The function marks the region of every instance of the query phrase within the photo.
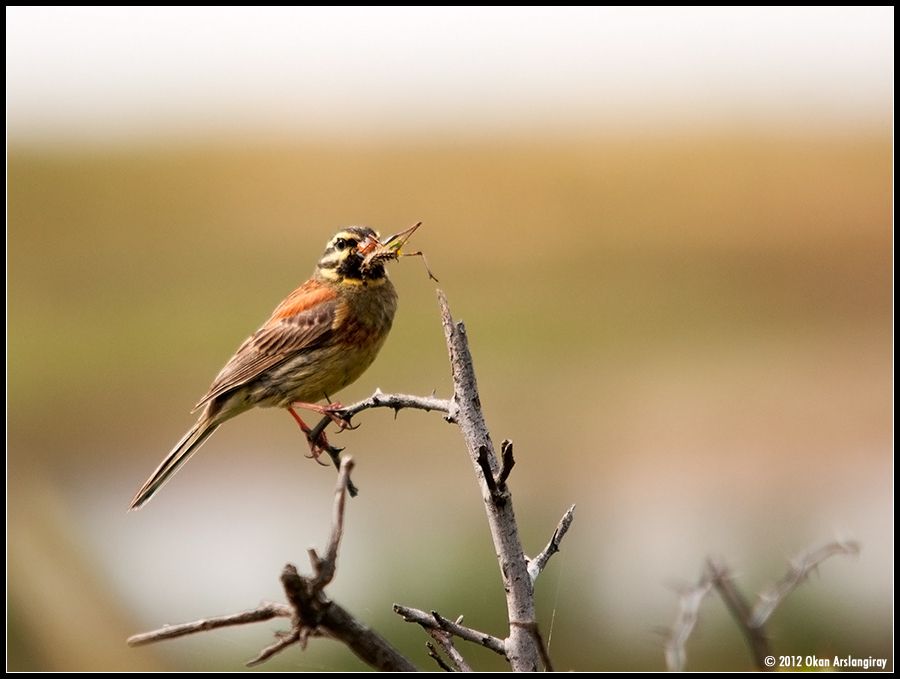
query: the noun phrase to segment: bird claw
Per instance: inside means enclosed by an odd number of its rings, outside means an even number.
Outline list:
[[[328,418],[341,430],[352,430],[358,428],[359,425],[353,425],[350,421],[350,416],[344,416],[342,412],[344,408],[343,404],[339,402],[330,402],[324,406],[316,404],[297,402],[292,405],[321,414]]]
[[[320,460],[320,456],[323,451],[312,451],[309,455],[305,455],[306,458],[315,460],[316,463],[321,466],[328,466],[328,464]]]
[[[357,429],[360,425],[353,425],[350,421],[350,417],[346,417],[341,413],[344,407],[340,402],[330,403],[330,404],[322,409],[322,414],[329,418],[339,429],[340,431]]]
[[[323,467],[328,465],[320,460],[322,453],[327,453],[336,468],[340,469],[340,453],[345,449],[333,446],[329,443],[324,431],[328,423],[332,420],[341,430],[358,428],[350,424],[349,419],[338,414],[343,407],[338,403],[321,406],[302,403],[294,404],[324,415],[323,419],[314,427],[310,428],[294,410],[292,405],[286,408],[298,424],[305,435],[310,448],[310,453],[307,457],[314,460]],[[347,482],[347,490],[352,497],[357,496],[358,490],[348,477]]]
[[[307,440],[310,447],[310,455],[305,457],[313,459],[322,466],[328,466],[328,463],[320,461],[320,456],[325,452],[330,458],[334,459],[345,449],[333,446],[329,443],[323,430],[315,439],[308,433]]]

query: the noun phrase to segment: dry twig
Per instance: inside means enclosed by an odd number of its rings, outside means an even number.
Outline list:
[[[699,609],[704,599],[712,589],[712,583],[709,575],[705,570],[697,585],[684,589],[679,599],[679,610],[674,624],[668,637],[665,647],[665,655],[668,671],[683,671],[686,663],[686,653],[685,646],[699,618]]]
[[[807,579],[812,572],[827,558],[838,554],[854,555],[859,553],[860,547],[856,541],[829,543],[817,549],[805,552],[792,561],[790,571],[777,583],[758,595],[757,605],[752,608],[738,588],[729,569],[723,562],[709,558],[698,585],[682,593],[678,615],[669,635],[665,648],[666,665],[670,671],[684,670],[686,659],[685,645],[696,624],[700,605],[708,593],[713,589],[719,594],[741,631],[750,649],[754,664],[759,671],[769,671],[773,669],[764,662],[772,656],[771,645],[765,631],[765,625],[777,608],[796,587]]]
[[[415,409],[430,412],[434,411],[449,414],[450,406],[450,400],[437,398],[433,396],[426,397],[406,394],[385,394],[380,389],[376,389],[372,396],[350,405],[345,406],[333,413],[349,423],[352,417],[365,410],[379,408],[388,408],[395,411],[395,415],[404,409]],[[325,417],[320,423],[323,427],[332,419]],[[453,422],[448,416],[444,418],[449,422]]]
[[[572,505],[564,514],[559,523],[546,547],[535,557],[528,561],[527,571],[533,583],[544,569],[552,556],[560,551],[560,545],[574,519],[574,515],[575,505]]]
[[[438,291],[442,323],[449,351],[454,390],[448,416],[458,424],[468,449],[470,458],[481,486],[488,521],[498,559],[506,597],[510,633],[506,641],[506,654],[513,671],[537,671],[540,660],[539,636],[533,631],[536,624],[532,581],[529,577],[513,508],[511,495],[507,489],[501,502],[496,490],[492,493],[487,477],[496,478],[499,468],[492,441],[483,416],[473,364],[464,324],[453,320],[445,295]],[[479,461],[480,455],[487,462],[484,471]]]
[[[855,541],[834,541],[814,550],[806,552],[791,560],[789,572],[778,582],[759,594],[757,602],[752,611],[750,622],[753,626],[760,627],[764,626],[778,607],[792,591],[806,580],[812,572],[816,570],[823,561],[835,555],[858,555],[860,551],[860,544]]]
[[[446,672],[451,672],[455,671],[453,667],[450,666],[437,651],[434,645],[430,642],[426,642],[426,647],[428,650],[429,657],[433,658],[438,665],[440,669]]]
[[[293,612],[290,606],[279,603],[265,602],[256,609],[231,615],[209,618],[187,623],[175,625],[168,625],[156,630],[131,636],[126,640],[129,646],[138,646],[229,626],[241,625],[264,621],[277,617],[291,617]]]
[[[765,664],[765,659],[772,654],[769,641],[763,628],[754,626],[750,624],[751,610],[749,604],[737,587],[729,569],[723,562],[711,559],[707,560],[707,570],[713,586],[721,597],[745,638],[751,653],[755,667],[760,671],[768,671],[772,669]]]
[[[463,672],[472,672],[472,668],[455,647],[453,643],[451,634],[448,632],[432,629],[427,632],[444,650],[453,665],[454,671]]]
[[[434,611],[427,613],[421,610],[396,604],[394,604],[392,609],[406,621],[416,623],[423,627],[426,631],[437,630],[448,632],[460,638],[483,646],[506,658],[506,647],[503,640],[486,633],[464,626],[457,622],[450,621]]]

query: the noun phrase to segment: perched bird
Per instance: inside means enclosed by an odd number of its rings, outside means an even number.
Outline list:
[[[354,226],[341,230],[329,241],[312,277],[280,303],[265,324],[245,341],[222,369],[193,411],[203,408],[200,417],[138,491],[131,503],[131,509],[139,509],[169,479],[222,423],[255,406],[286,408],[310,438],[310,429],[293,409],[295,405],[328,415],[340,405],[318,406],[315,402],[329,397],[356,380],[371,364],[382,346],[391,327],[397,305],[397,294],[385,271],[385,264],[401,255],[400,249],[420,224],[380,241],[377,233],[368,227]],[[314,458],[328,446],[320,433],[309,439]]]

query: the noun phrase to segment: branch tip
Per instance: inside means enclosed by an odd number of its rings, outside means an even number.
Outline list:
[[[533,584],[544,569],[552,556],[560,551],[560,544],[567,533],[574,519],[575,505],[573,504],[563,515],[554,531],[549,542],[541,552],[527,563],[527,570]]]
[[[511,440],[505,439],[501,444],[501,466],[499,476],[497,480],[497,486],[504,491],[506,490],[506,482],[515,464],[515,459],[513,455],[513,444]]]
[[[808,578],[811,572],[816,571],[821,564],[830,557],[839,555],[856,556],[861,552],[861,544],[856,541],[835,541],[828,543],[817,549],[806,551],[791,561],[790,568],[787,573],[782,579],[759,594],[750,619],[753,625],[763,627],[771,617],[788,595]]]
[[[305,641],[301,641],[301,634],[299,629],[295,629],[288,633],[283,635],[272,644],[262,649],[258,655],[245,663],[247,667],[254,667],[261,664],[289,646],[295,643],[300,643],[305,649]]]
[[[438,654],[434,645],[430,642],[426,642],[425,645],[428,651],[428,655],[434,660],[440,669],[446,672],[452,672],[455,670]]]
[[[465,640],[485,647],[506,658],[507,656],[505,641],[486,633],[452,622],[435,611],[428,612],[394,603],[393,610],[407,622],[418,624],[427,631],[434,630],[443,631]]]

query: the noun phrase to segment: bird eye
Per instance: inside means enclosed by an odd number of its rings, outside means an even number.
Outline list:
[[[340,238],[335,241],[334,246],[339,250],[343,250],[349,247],[357,246],[357,240]]]

